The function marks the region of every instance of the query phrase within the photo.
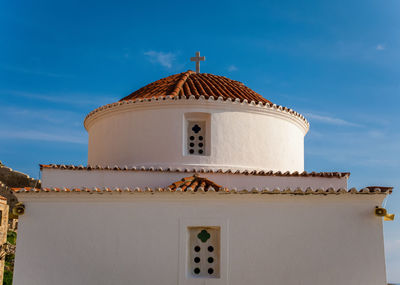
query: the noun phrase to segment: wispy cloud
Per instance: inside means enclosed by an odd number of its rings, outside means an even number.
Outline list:
[[[46,141],[59,142],[79,144],[87,144],[87,140],[84,135],[79,133],[75,134],[60,133],[54,132],[55,133],[50,132],[46,132],[33,130],[18,131],[10,130],[0,130],[0,136],[4,139],[30,140],[41,141]]]
[[[84,113],[71,111],[61,110],[53,108],[49,109],[30,108],[16,107],[8,107],[6,106],[2,108],[3,115],[9,119],[7,124],[14,123],[14,125],[21,124],[21,123],[26,125],[28,122],[33,123],[39,123],[64,124],[66,123],[77,126],[83,126],[82,122],[85,115]],[[2,124],[0,121],[0,125]],[[12,122],[9,121],[12,120]]]
[[[383,44],[379,44],[376,46],[376,50],[381,51],[386,49],[385,45]]]
[[[235,65],[231,65],[228,67],[228,71],[231,72],[239,70],[238,69]]]
[[[167,68],[172,68],[172,66],[176,58],[176,54],[175,54],[171,52],[166,52],[148,51],[143,54],[145,55],[149,58],[150,62],[159,64]]]
[[[32,69],[24,67],[10,66],[1,65],[0,68],[5,70],[15,72],[28,74],[40,76],[44,76],[58,78],[68,78],[73,77],[72,75],[55,73],[54,72],[50,72],[37,69]]]
[[[377,139],[383,139],[388,137],[387,134],[380,130],[372,129],[373,130],[369,130],[367,134],[372,138]]]
[[[305,150],[306,156],[315,161],[322,159],[334,164],[366,169],[378,168],[385,169],[389,171],[397,169],[400,165],[398,153],[400,153],[400,146],[398,142],[400,139],[400,135],[396,134],[394,130],[390,129],[385,130],[378,127],[371,128],[369,125],[362,128],[339,128],[335,131],[325,125],[320,125],[311,129],[309,134],[305,138],[307,146]]]
[[[0,94],[12,96],[17,96],[43,101],[66,104],[75,105],[81,105],[98,106],[114,102],[118,100],[118,96],[106,95],[91,94],[83,93],[55,93],[51,95],[44,93],[34,93],[16,90],[0,90]]]
[[[319,115],[311,113],[306,113],[305,116],[307,118],[323,123],[334,125],[342,126],[346,126],[361,127],[362,125],[355,123],[347,121],[346,120],[330,116]]]

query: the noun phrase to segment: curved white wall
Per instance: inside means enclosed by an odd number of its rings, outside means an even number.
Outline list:
[[[179,101],[144,102],[132,104],[125,104],[102,110],[88,117],[84,122],[89,134],[88,165],[111,166],[115,165],[167,167],[232,168],[261,169],[288,171],[304,171],[304,136],[308,129],[307,123],[296,115],[274,108],[255,105],[202,100],[177,100]],[[185,149],[186,145],[185,138],[186,127],[185,122],[188,113],[208,113],[210,122],[206,130],[208,138],[208,156],[187,155]]]

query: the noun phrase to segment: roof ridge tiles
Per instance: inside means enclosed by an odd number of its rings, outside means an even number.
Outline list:
[[[171,95],[175,96],[179,95],[181,89],[183,85],[186,81],[189,76],[194,72],[190,70],[186,71],[187,72],[182,73],[182,77],[179,80],[175,86],[174,90],[172,91]]]
[[[295,188],[286,188],[282,190],[278,188],[269,189],[267,188],[259,189],[255,187],[247,189],[238,190],[237,188],[232,188],[216,187],[212,185],[207,185],[203,186],[199,186],[195,188],[191,187],[187,187],[183,188],[179,187],[167,187],[163,188],[137,187],[134,188],[126,187],[122,189],[117,187],[113,188],[104,187],[102,188],[95,187],[69,188],[49,187],[41,188],[28,187],[18,188],[11,188],[12,191],[17,194],[30,193],[82,193],[86,192],[91,194],[96,193],[118,193],[122,192],[135,193],[155,193],[160,192],[170,193],[174,192],[189,193],[217,193],[222,194],[227,193],[236,194],[234,193],[247,194],[279,194],[302,195],[318,195],[359,194],[363,195],[368,194],[383,194],[387,195],[392,193],[392,187],[385,187],[372,189],[367,187],[358,190],[355,188],[348,189],[340,188],[335,189],[331,187],[324,189],[319,188],[315,189],[310,187],[304,188],[297,187]]]
[[[188,85],[190,92],[191,93],[186,94],[186,98],[189,98],[191,95],[198,96],[196,97],[200,96],[200,93],[198,92],[196,84],[194,82],[190,76],[186,79],[186,85]]]

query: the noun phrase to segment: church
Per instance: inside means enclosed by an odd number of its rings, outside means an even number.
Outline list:
[[[15,266],[14,281],[16,285],[61,285],[80,284],[109,285],[114,284],[163,285],[322,285],[369,285],[386,284],[382,219],[393,219],[381,205],[393,188],[367,185],[364,189],[348,189],[349,172],[304,172],[304,138],[310,127],[305,117],[293,110],[273,103],[240,82],[221,76],[199,72],[199,61],[205,58],[196,55],[196,71],[188,71],[166,77],[145,86],[116,102],[97,108],[85,117],[84,126],[89,134],[87,166],[41,164],[42,188],[27,187],[13,189],[19,201],[20,213]]]

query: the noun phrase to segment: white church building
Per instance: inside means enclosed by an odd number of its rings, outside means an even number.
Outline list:
[[[368,187],[361,189],[348,189],[347,183],[350,174],[346,172],[304,172],[304,138],[309,128],[307,120],[294,110],[274,104],[240,82],[217,75],[189,71],[164,78],[149,84],[117,102],[100,107],[88,114],[84,122],[89,138],[87,166],[55,165],[41,165],[42,188],[14,188],[18,200],[25,205],[25,214],[20,216],[14,279],[14,285],[64,285],[79,284],[102,285],[229,285],[385,285],[386,281],[382,219],[374,213],[392,189],[388,187]]]

